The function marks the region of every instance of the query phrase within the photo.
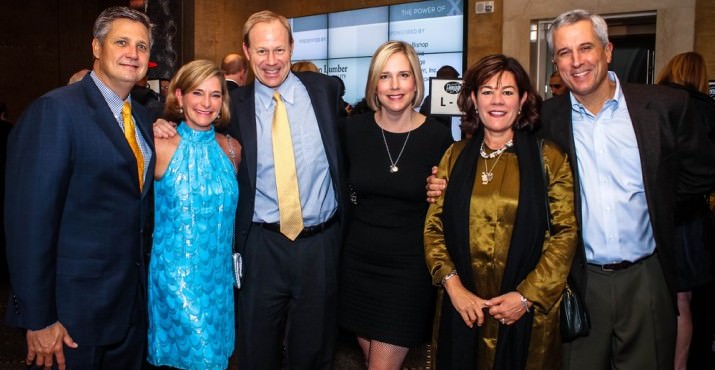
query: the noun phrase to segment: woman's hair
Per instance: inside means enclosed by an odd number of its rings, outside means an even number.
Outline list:
[[[256,24],[261,23],[270,23],[277,20],[287,31],[289,38],[289,44],[292,46],[294,42],[290,24],[286,17],[283,16],[269,10],[264,10],[252,14],[243,26],[243,43],[248,47],[250,47],[249,33]]]
[[[706,64],[703,57],[699,54],[695,52],[686,52],[677,55],[671,59],[661,71],[657,79],[657,84],[673,83],[708,94],[708,84]]]
[[[321,73],[319,69],[313,62],[309,61],[300,61],[293,63],[291,66],[291,71],[294,72],[301,72],[308,71]]]
[[[510,72],[514,75],[520,100],[526,92],[527,97],[513,126],[514,130],[533,130],[538,122],[541,99],[533,88],[528,74],[516,59],[500,54],[494,54],[483,58],[469,68],[465,75],[463,84],[458,97],[458,106],[464,114],[462,118],[462,128],[468,133],[473,133],[482,125],[474,103],[471,98],[472,93],[477,94],[480,87],[486,83],[494,76],[501,78],[504,72]]]
[[[170,82],[169,88],[164,109],[164,115],[166,119],[177,122],[185,119],[185,116],[180,106],[176,93],[177,88],[184,96],[195,89],[206,80],[213,77],[218,77],[221,86],[222,102],[219,116],[213,124],[220,127],[230,121],[229,96],[225,81],[224,73],[219,69],[217,65],[208,60],[195,60],[182,66]]]
[[[421,104],[424,94],[424,84],[419,59],[413,47],[407,43],[402,41],[388,41],[379,47],[375,52],[372,58],[368,74],[368,80],[366,85],[365,96],[368,106],[374,111],[380,110],[381,106],[376,93],[378,81],[382,72],[390,57],[396,54],[401,53],[405,55],[408,61],[415,80],[416,92],[412,106],[414,109]]]

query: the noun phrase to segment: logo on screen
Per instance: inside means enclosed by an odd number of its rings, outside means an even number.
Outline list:
[[[450,94],[458,94],[461,88],[461,84],[458,82],[452,81],[445,84],[444,87],[445,92],[449,93]]]

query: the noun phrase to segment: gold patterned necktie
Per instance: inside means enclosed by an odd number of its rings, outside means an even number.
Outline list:
[[[290,129],[286,108],[279,92],[275,91],[273,97],[276,103],[272,125],[272,139],[274,162],[274,169],[276,181],[281,233],[291,240],[295,240],[304,228],[296,169]]]
[[[144,159],[136,138],[136,131],[131,112],[131,107],[128,101],[123,103],[122,114],[124,126],[124,135],[135,157],[137,166],[139,185],[140,192],[142,190],[143,186]]]

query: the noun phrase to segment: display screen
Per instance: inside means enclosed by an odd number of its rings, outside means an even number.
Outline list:
[[[346,91],[343,99],[350,104],[355,104],[364,97],[368,71],[372,55],[379,46],[389,40],[397,40],[409,42],[417,51],[421,63],[426,95],[429,88],[429,78],[434,77],[437,70],[444,65],[449,65],[462,72],[463,56],[463,13],[464,7],[463,0],[432,0],[412,3],[361,9],[296,18],[290,19],[294,40],[293,62],[300,61],[312,61],[323,73],[340,77],[346,85]]]

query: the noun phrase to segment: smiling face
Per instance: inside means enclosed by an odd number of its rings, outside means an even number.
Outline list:
[[[515,77],[513,73],[509,71],[505,71],[500,74],[496,74],[489,79],[486,83],[480,86],[477,91],[472,93],[471,97],[475,106],[477,107],[479,118],[486,131],[493,133],[501,133],[511,130],[518,117],[520,108],[527,98],[526,92],[520,99]]]
[[[221,83],[218,77],[214,76],[207,79],[202,82],[195,88],[184,93],[178,88],[175,92],[179,106],[183,108],[186,124],[194,130],[208,130],[219,114],[222,106],[223,101]]]
[[[146,75],[150,52],[149,30],[142,24],[128,19],[121,18],[113,21],[103,42],[95,38],[92,42],[93,54],[96,60],[94,70],[99,79],[123,99],[127,97],[132,87]]]
[[[575,23],[559,27],[553,33],[554,61],[563,80],[580,102],[591,95],[606,95],[609,89],[607,76],[608,70],[608,65],[611,61],[613,48],[610,42],[604,45],[598,38],[590,20],[582,20]]]
[[[416,86],[415,77],[408,60],[404,53],[396,53],[389,57],[384,67],[379,76],[378,82],[376,86],[376,95],[382,109],[388,110],[392,112],[401,112],[412,108],[417,90]]]
[[[243,47],[244,53],[248,59],[255,76],[259,81],[268,87],[273,88],[279,87],[287,77],[290,71],[292,48],[288,31],[279,21],[275,20],[268,22],[260,22],[255,24],[251,29],[248,35],[250,47],[244,43]]]

